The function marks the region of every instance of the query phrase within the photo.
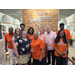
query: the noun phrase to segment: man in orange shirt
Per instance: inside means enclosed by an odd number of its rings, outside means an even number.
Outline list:
[[[44,42],[39,38],[38,37],[38,32],[34,32],[34,40],[32,40],[31,45],[31,49],[33,60],[33,66],[34,64],[39,65],[44,65],[45,52],[44,47]]]
[[[59,31],[61,30],[63,30],[65,33],[67,41],[69,42],[71,38],[72,38],[69,30],[65,29],[64,28],[64,23],[60,23],[60,30],[59,30],[55,33],[58,34]],[[69,64],[68,63],[68,49],[67,51],[67,55],[66,60],[64,64],[65,65]]]
[[[9,34],[8,32],[5,36],[5,46],[6,52],[9,51],[10,59],[10,64],[13,65],[14,63],[14,57],[13,59],[14,55],[14,52],[12,42],[12,37],[14,36],[13,29],[11,26],[9,29]],[[7,46],[8,44],[8,48]]]

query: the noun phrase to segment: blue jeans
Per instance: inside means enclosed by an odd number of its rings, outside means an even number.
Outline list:
[[[68,65],[68,55],[69,51],[67,49],[67,55],[65,60],[64,65]]]
[[[43,58],[41,62],[39,60],[33,59],[33,65],[44,65],[44,62],[45,58]]]

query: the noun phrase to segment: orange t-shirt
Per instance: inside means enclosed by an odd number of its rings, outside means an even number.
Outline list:
[[[12,37],[8,32],[5,36],[5,41],[9,42],[8,43],[8,48],[13,49],[12,40],[13,35],[14,37],[14,32]]]
[[[69,47],[69,43],[67,44],[66,45],[63,41],[63,39],[60,39],[59,43],[57,45],[54,40],[53,47],[56,47],[59,52],[65,52],[65,51],[67,47],[68,45]],[[56,51],[55,49],[54,53],[56,57],[57,56],[60,57],[60,56]],[[62,57],[66,57],[67,53],[63,55],[62,56]]]
[[[42,40],[39,38],[37,38],[35,42],[34,39],[31,44],[31,48],[33,49],[32,56],[34,59],[39,60],[41,53],[41,49],[45,48],[44,47],[44,44]],[[45,56],[45,50],[43,53],[42,60]]]
[[[62,30],[65,32],[66,38],[67,40],[72,38],[72,37],[69,30],[65,29]],[[61,30],[59,30],[55,33],[58,34],[58,32]]]
[[[28,34],[28,35],[32,42],[33,39],[34,41],[34,37],[32,33],[32,35]]]

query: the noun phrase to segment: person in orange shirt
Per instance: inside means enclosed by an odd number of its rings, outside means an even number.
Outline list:
[[[61,29],[58,33],[58,34],[53,44],[53,46],[55,50],[54,55],[55,53],[56,59],[56,65],[63,65],[66,59],[67,53],[68,48],[69,44],[66,38],[65,32],[62,30]]]
[[[34,40],[34,35],[33,37],[34,30],[31,26],[28,30],[28,37],[32,40],[30,41]],[[30,59],[28,63],[30,66],[31,62],[31,55],[30,57],[29,55]]]
[[[66,38],[68,41],[69,42],[72,37],[69,30],[65,29],[64,28],[64,23],[60,23],[60,30],[59,30],[55,33],[58,34],[58,33],[61,29],[62,30],[65,32]],[[64,63],[64,65],[67,65],[68,63],[68,53],[69,53],[67,49],[67,54],[66,59]]]
[[[31,26],[28,30],[28,35],[32,42],[33,39],[34,41],[34,35],[33,37],[34,30]]]
[[[5,36],[5,48],[6,52],[9,51],[10,60],[10,64],[13,65],[14,63],[14,58],[13,60],[14,54],[12,53],[14,53],[12,41],[12,37],[14,36],[13,29],[11,26],[9,29],[9,34],[8,32]],[[8,44],[8,48],[7,46]]]
[[[38,32],[35,31],[34,34],[34,39],[31,43],[31,49],[33,60],[33,66],[34,64],[37,65],[44,65],[45,52],[44,47],[45,49],[44,44],[44,42],[39,38],[38,37]]]

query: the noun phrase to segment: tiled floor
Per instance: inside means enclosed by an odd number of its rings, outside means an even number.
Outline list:
[[[71,46],[69,46],[69,55],[70,57],[75,56],[75,48],[74,48]],[[8,62],[4,64],[9,65],[10,65],[9,58],[8,56],[7,61]],[[72,65],[72,63],[69,59],[68,61],[68,65]],[[51,64],[50,63],[50,65],[51,65]]]

